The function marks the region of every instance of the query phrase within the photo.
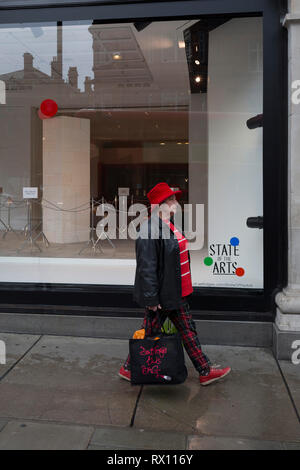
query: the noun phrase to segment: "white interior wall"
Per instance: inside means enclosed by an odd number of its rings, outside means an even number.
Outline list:
[[[43,230],[49,242],[62,243],[82,242],[89,239],[90,219],[89,203],[90,199],[90,120],[64,116],[50,118],[43,121],[43,194],[44,204],[48,206],[43,208]],[[50,208],[52,202],[64,211],[59,211]],[[78,211],[67,211],[74,208],[79,208]]]
[[[250,285],[259,288],[263,288],[263,230],[247,228],[246,221],[248,217],[263,216],[263,154],[262,129],[249,130],[246,125],[246,120],[263,112],[262,40],[262,18],[237,18],[226,23],[210,33],[209,51],[208,116],[208,160],[209,164],[208,183],[208,231],[209,243],[229,243],[231,237],[238,237],[240,241],[238,265],[245,269],[245,276],[237,278],[228,277],[230,282]],[[216,284],[225,276],[214,276]]]

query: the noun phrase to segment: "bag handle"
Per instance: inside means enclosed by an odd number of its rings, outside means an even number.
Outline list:
[[[173,324],[170,318],[168,316],[163,324],[161,321],[161,317],[160,319],[159,311],[153,312],[154,311],[146,307],[147,314],[146,319],[146,323],[145,327],[146,329],[145,331],[149,330],[148,329],[149,320],[154,313],[156,313],[158,317],[159,323],[159,328],[160,328],[159,332],[161,332],[166,335],[170,334],[170,333],[172,330]],[[152,326],[152,321],[151,324],[151,336],[153,335]]]
[[[151,322],[151,336],[153,336],[152,325],[152,323],[151,318],[153,314],[157,314],[157,319],[158,317],[160,332],[163,328],[163,324],[162,326],[161,321],[159,313],[159,309],[155,312],[152,310],[146,307],[147,314],[146,317],[145,333],[148,329],[149,319]],[[165,334],[167,333],[163,330],[163,331]]]

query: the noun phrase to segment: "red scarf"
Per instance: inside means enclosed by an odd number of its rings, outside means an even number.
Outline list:
[[[182,297],[190,295],[193,291],[189,260],[188,255],[188,241],[180,231],[175,227],[171,221],[163,219],[166,224],[170,227],[177,239],[179,245],[180,253],[181,278],[182,293]]]

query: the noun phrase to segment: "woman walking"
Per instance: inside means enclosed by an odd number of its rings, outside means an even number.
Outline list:
[[[137,263],[134,290],[134,300],[140,305],[146,309],[142,329],[146,329],[145,336],[149,336],[158,331],[168,316],[181,336],[184,346],[194,366],[199,373],[199,380],[201,385],[208,385],[226,376],[231,371],[229,367],[222,369],[212,365],[208,357],[202,350],[197,334],[196,327],[189,310],[188,300],[193,291],[190,268],[190,258],[187,240],[178,228],[173,225],[173,217],[179,205],[176,198],[182,191],[174,191],[165,183],[158,183],[147,195],[152,207],[151,217],[141,225],[139,235],[136,241],[136,259]],[[119,376],[127,380],[131,381],[130,364],[130,354],[119,372]]]

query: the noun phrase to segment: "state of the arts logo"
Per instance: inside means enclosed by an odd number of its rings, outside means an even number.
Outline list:
[[[209,255],[204,260],[204,264],[208,267],[212,267],[212,273],[215,275],[235,275],[242,278],[245,274],[245,270],[243,267],[239,266],[238,259],[237,259],[240,255],[239,251],[240,241],[238,237],[232,237],[228,244],[216,243],[209,245]]]

